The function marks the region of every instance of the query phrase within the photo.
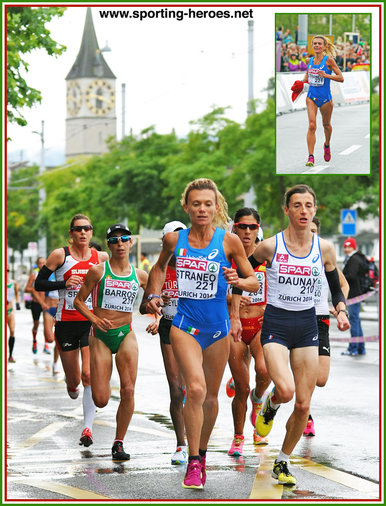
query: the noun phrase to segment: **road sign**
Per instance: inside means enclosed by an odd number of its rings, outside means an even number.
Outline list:
[[[355,236],[356,234],[357,211],[356,210],[346,209],[342,209],[341,212],[341,217],[342,235],[347,236]]]

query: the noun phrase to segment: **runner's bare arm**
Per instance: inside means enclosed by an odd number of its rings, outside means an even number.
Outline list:
[[[168,264],[170,259],[173,255],[178,238],[178,232],[169,232],[164,238],[161,251],[158,259],[152,268],[149,274],[149,278],[147,284],[140,307],[141,314],[151,313],[152,314],[161,314],[161,307],[163,303],[161,297],[161,291],[165,278]],[[148,297],[151,293],[159,296],[159,298],[155,297],[148,301]]]
[[[230,257],[236,262],[237,269],[223,267],[224,276],[227,282],[228,283],[242,290],[250,292],[256,292],[259,288],[259,284],[252,267],[247,257],[243,246],[238,236],[227,232],[224,238],[224,250],[228,259]],[[243,277],[239,277],[237,270],[239,271]]]
[[[335,250],[332,244],[324,239],[319,238],[325,272],[331,293],[333,304],[337,312],[338,330],[346,330],[350,328],[350,325],[346,313],[346,300],[341,288],[338,274]]]

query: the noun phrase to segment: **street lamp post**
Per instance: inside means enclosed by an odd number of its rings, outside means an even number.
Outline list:
[[[39,172],[39,176],[43,175],[45,171],[44,135],[44,119],[41,122],[41,132],[33,131],[33,133],[40,135],[41,141],[40,163]],[[38,242],[38,256],[46,258],[47,250],[47,239],[45,235],[39,237]],[[42,180],[40,180],[39,193],[39,214],[41,214],[44,203],[46,199],[46,194],[44,186]]]

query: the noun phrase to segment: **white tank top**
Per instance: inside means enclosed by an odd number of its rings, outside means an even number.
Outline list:
[[[315,306],[316,314],[319,315],[329,315],[329,305],[328,303],[329,287],[325,272],[323,268],[322,275],[322,283],[321,296],[319,300],[317,298],[315,301]]]
[[[301,311],[309,309],[315,305],[316,299],[320,300],[321,294],[322,281],[321,274],[324,269],[320,249],[318,236],[313,233],[312,245],[310,251],[306,257],[296,257],[289,252],[285,244],[283,232],[276,235],[276,249],[271,263],[271,267],[267,267],[267,282],[268,286],[267,303],[276,307],[292,311]]]

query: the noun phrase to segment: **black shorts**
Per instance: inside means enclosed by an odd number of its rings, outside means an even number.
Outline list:
[[[41,313],[42,313],[42,309],[41,305],[37,302],[35,301],[31,301],[31,308],[32,316],[34,321],[39,321]]]
[[[172,320],[169,320],[163,317],[162,317],[159,323],[158,334],[159,332],[161,342],[164,344],[171,344],[170,339],[170,331],[172,323]]]
[[[55,338],[56,342],[62,351],[72,351],[89,345],[89,335],[91,326],[91,322],[87,321],[58,321],[55,325]]]
[[[313,346],[318,346],[318,331],[315,311],[314,307],[301,311],[291,311],[275,307],[268,304],[265,310],[263,324],[261,334],[261,344],[264,345],[271,342],[275,342],[284,345],[289,349]]]
[[[330,356],[329,328],[330,324],[330,315],[317,315],[317,320],[319,340],[319,356]]]

